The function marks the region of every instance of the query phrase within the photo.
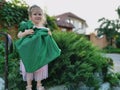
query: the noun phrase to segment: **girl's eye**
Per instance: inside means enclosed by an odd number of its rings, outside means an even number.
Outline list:
[[[43,14],[35,14],[37,13],[33,14],[33,15],[37,15],[41,16]]]
[[[40,12],[39,16],[43,15],[41,14]]]
[[[38,14],[34,14],[32,15],[36,15]]]

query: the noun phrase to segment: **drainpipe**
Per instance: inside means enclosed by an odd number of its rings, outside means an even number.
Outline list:
[[[8,34],[1,32],[0,33],[0,34],[4,36],[5,38],[5,90],[8,90],[8,56],[9,52],[8,48],[10,48],[11,49],[12,45],[12,40],[9,34]],[[10,51],[11,51],[11,50],[10,50]]]

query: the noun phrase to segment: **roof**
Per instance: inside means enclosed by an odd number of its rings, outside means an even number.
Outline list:
[[[70,12],[66,12],[68,13],[65,13],[55,16],[57,19],[57,25],[61,27],[69,28],[73,29],[71,28],[74,28],[74,25],[71,23],[66,21],[66,19],[70,17],[71,18],[72,18],[82,21],[80,22],[84,22],[86,25],[87,27],[86,21],[83,19],[74,14]]]
[[[74,25],[70,23],[63,21],[59,20],[58,22],[57,20],[57,25],[61,27],[70,28],[72,28],[70,29],[74,28]]]
[[[63,19],[67,17],[70,17],[75,18],[84,22],[87,22],[85,20],[70,12],[66,12],[68,13],[64,13],[56,16],[56,18],[60,18]]]

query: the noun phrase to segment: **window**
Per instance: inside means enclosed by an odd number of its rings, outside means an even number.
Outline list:
[[[72,24],[73,24],[73,20],[71,20],[70,18],[65,21]]]
[[[57,18],[57,21],[61,20],[59,19],[61,18]]]

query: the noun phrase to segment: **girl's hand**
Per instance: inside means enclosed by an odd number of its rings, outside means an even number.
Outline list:
[[[51,31],[49,30],[48,29],[48,34],[51,35],[52,35]]]
[[[34,33],[34,32],[31,28],[30,30],[26,30],[23,32],[20,31],[17,36],[19,37],[17,38],[21,38]]]
[[[24,34],[25,33],[27,35],[34,34],[34,30],[32,29],[28,29],[30,30],[25,30]]]

